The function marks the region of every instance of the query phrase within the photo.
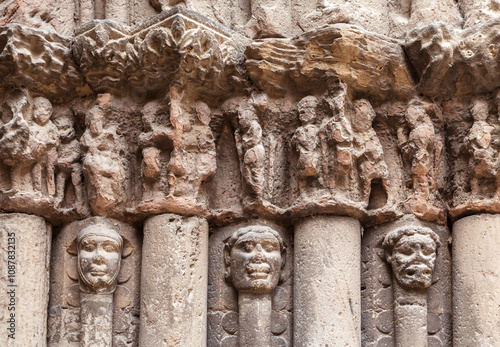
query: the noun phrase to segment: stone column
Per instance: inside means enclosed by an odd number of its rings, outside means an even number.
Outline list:
[[[453,343],[454,347],[477,346],[500,346],[500,335],[498,331],[500,324],[500,225],[500,215],[483,214],[462,218],[453,224],[453,272]]]
[[[16,213],[16,214],[0,214],[0,240],[1,268],[0,283],[1,287],[0,294],[0,346],[46,346],[47,317],[49,293],[49,268],[51,237],[51,228],[44,219],[36,216]]]
[[[208,224],[205,219],[198,217],[184,217],[174,214],[165,214],[147,218],[144,227],[144,233],[141,282],[141,315],[139,344],[144,347],[149,346],[183,346],[202,347],[206,346],[206,327],[208,268]]]
[[[294,290],[294,345],[298,347],[313,346],[360,346],[361,342],[360,329],[361,316],[360,303],[360,295],[361,227],[358,221],[349,217],[327,216],[315,216],[302,219],[295,227]]]

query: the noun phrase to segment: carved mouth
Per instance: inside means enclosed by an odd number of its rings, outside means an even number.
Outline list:
[[[88,272],[93,276],[98,277],[107,275],[107,272],[105,270],[99,269],[92,269]]]
[[[428,266],[424,265],[409,265],[404,271],[405,276],[414,278],[419,279],[427,278],[431,276],[431,270]]]
[[[246,267],[247,272],[252,279],[265,279],[271,271],[271,266],[265,263],[261,263],[263,264],[248,264]]]

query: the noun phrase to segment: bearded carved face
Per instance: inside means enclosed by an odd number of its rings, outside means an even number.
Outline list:
[[[84,292],[95,293],[113,293],[116,287],[116,282],[120,268],[122,249],[122,243],[121,236],[114,231],[108,229],[104,226],[91,226],[82,230],[78,238],[78,271],[80,275],[80,287]]]
[[[432,283],[432,274],[435,266],[437,245],[430,235],[415,234],[413,235],[406,235],[401,237],[394,246],[391,254],[387,255],[388,262],[391,263],[394,275],[397,281],[403,286],[409,288],[424,289],[430,287]]]
[[[238,291],[260,294],[270,293],[277,287],[280,277],[281,269],[284,264],[284,256],[280,242],[274,234],[270,232],[262,232],[250,231],[239,236],[232,247],[226,249],[226,262],[230,269],[230,280]]]

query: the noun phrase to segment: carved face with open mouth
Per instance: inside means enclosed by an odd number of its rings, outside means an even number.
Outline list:
[[[230,279],[237,290],[250,293],[263,294],[272,292],[278,284],[284,259],[282,259],[282,241],[277,238],[271,231],[249,231],[239,236],[230,250],[227,251],[227,262],[229,265],[231,274]]]
[[[78,238],[78,269],[83,286],[88,292],[103,293],[110,293],[114,292],[121,261],[122,247],[121,237],[114,231],[105,229],[103,226],[92,226],[83,229]]]
[[[410,236],[402,236],[393,249],[391,262],[395,276],[399,283],[407,287],[424,289],[430,287],[432,283],[432,275],[434,268],[436,257],[436,243],[429,235],[415,234]]]

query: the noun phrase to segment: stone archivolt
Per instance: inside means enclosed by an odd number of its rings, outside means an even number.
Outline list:
[[[132,253],[129,279],[118,278],[118,286],[127,282],[129,301],[108,308],[117,340],[150,342],[151,334],[138,337],[140,239],[128,224],[145,225],[146,249],[157,249],[159,241],[173,247],[169,262],[200,275],[193,283],[168,282],[172,297],[181,296],[195,282],[202,293],[208,280],[208,310],[191,311],[191,302],[182,302],[182,313],[203,321],[195,327],[204,333],[204,320],[208,314],[209,346],[236,344],[238,331],[258,339],[238,325],[235,291],[222,279],[223,245],[239,225],[256,227],[276,223],[291,252],[290,229],[295,226],[295,237],[304,249],[321,249],[310,257],[303,250],[295,260],[295,266],[310,269],[306,263],[341,264],[324,245],[307,244],[320,229],[335,230],[328,238],[339,247],[362,244],[357,238],[343,239],[342,226],[359,236],[360,224],[372,233],[370,250],[361,261],[363,274],[370,274],[375,266],[385,277],[371,283],[363,298],[374,296],[373,311],[365,323],[378,328],[362,336],[364,340],[385,343],[394,337],[394,329],[379,323],[391,309],[375,306],[390,299],[391,280],[380,252],[385,235],[394,226],[421,225],[443,243],[449,235],[446,223],[474,213],[500,213],[500,156],[498,48],[496,19],[461,30],[437,23],[410,31],[404,40],[393,39],[346,23],[329,24],[294,37],[251,40],[179,5],[138,25],[128,26],[109,20],[95,20],[81,26],[72,38],[20,25],[0,27],[0,210],[4,213],[37,214],[61,230],[57,237],[53,271],[63,271],[51,290],[51,342],[66,328],[65,343],[77,343],[78,326],[63,326],[78,316],[78,277],[75,273],[75,239],[80,229],[97,219],[125,230],[123,261]],[[305,328],[296,322],[292,328],[292,300],[308,314],[304,304],[307,294],[308,278],[297,278],[298,293],[292,294],[292,269],[286,265],[287,280],[258,298],[268,314],[265,341],[287,346],[304,331],[314,335],[316,327]],[[449,254],[436,254],[436,269],[425,288],[429,293],[429,327],[418,336],[425,340],[428,334],[444,346],[451,341],[450,305],[438,294],[439,278],[449,276]],[[360,300],[347,289],[337,302],[354,317],[350,336],[360,336]],[[190,247],[209,257],[215,269],[207,270],[207,263],[185,250]],[[153,297],[142,311],[161,316]],[[168,337],[178,342],[178,330],[186,328],[181,324],[173,327]],[[149,254],[143,265],[147,270],[158,266]],[[427,307],[427,297],[421,292],[415,306]],[[239,318],[255,322],[247,303],[240,301],[249,316]],[[143,274],[142,282],[154,289],[158,285]],[[359,249],[349,253],[356,262],[361,256]],[[158,302],[175,305],[165,295]],[[256,276],[269,273],[263,264]],[[140,329],[150,329],[144,317]],[[208,242],[209,226],[215,231]],[[174,231],[183,242],[170,237]],[[135,251],[126,251],[127,241]],[[343,274],[328,272],[328,278]]]

